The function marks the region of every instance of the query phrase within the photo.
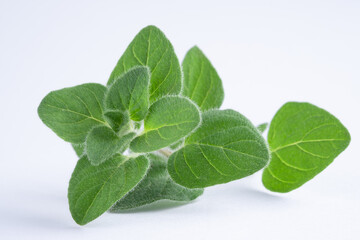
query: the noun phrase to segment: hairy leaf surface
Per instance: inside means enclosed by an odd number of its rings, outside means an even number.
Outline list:
[[[116,78],[110,87],[105,97],[105,105],[107,109],[113,110],[117,110],[128,111],[131,119],[135,121],[139,121],[143,119],[147,112],[149,105],[149,92],[148,88],[149,86],[150,74],[148,68],[143,66],[139,66],[131,69],[122,75]]]
[[[118,62],[109,79],[108,84],[109,85],[113,83],[115,79],[133,67],[139,65],[148,66],[151,72],[150,89],[150,101],[153,102],[163,96],[170,94],[179,94],[182,86],[182,75],[180,65],[173,48],[170,42],[162,32],[156,26],[148,26],[139,32],[130,44]]]
[[[87,156],[89,160],[92,165],[98,165],[114,155],[116,153],[122,150],[124,150],[124,146],[127,146],[136,134],[132,132],[124,136],[119,136],[111,129],[105,126],[100,126],[92,129],[88,135],[86,142],[86,150]]]
[[[85,139],[88,133],[93,127],[101,125],[108,125],[103,118],[103,100],[106,89],[105,86],[98,84],[90,83],[51,92],[43,99],[38,108],[38,113],[41,120],[61,138],[66,141],[77,144],[81,144],[85,142]]]
[[[113,130],[117,133],[126,131],[130,129],[129,125],[130,123],[129,114],[125,112],[118,110],[108,110],[104,113],[104,117],[107,122]]]
[[[326,168],[349,144],[350,140],[350,134],[337,118],[326,111],[311,104],[307,103],[289,102],[282,106],[271,121],[268,136],[268,140],[272,157],[270,163],[264,171],[262,180],[265,187],[271,191],[280,192],[289,192],[299,187],[311,179]]]
[[[202,111],[210,109],[219,108],[223,102],[224,96],[224,92],[222,82],[215,69],[212,65],[208,59],[199,48],[195,46],[188,51],[182,64],[183,68],[184,76],[184,86],[182,94],[188,97],[196,103],[197,103]]]
[[[193,188],[200,188],[228,182],[248,176],[265,167],[269,159],[269,152],[265,141],[257,129],[243,115],[231,110],[211,110],[203,113],[203,121],[201,126],[185,140],[185,146],[171,155],[168,162],[168,171],[174,181],[186,187]]]
[[[149,160],[143,156],[140,156],[136,158],[129,158],[119,155],[113,156],[113,158],[98,166],[91,165],[86,156],[83,157],[79,160],[73,173],[69,184],[68,195],[70,210],[73,218],[78,224],[83,225],[95,219],[108,210],[114,203],[120,199],[139,183],[146,173],[149,167]]]
[[[71,144],[77,156],[80,157],[85,153],[85,144]]]
[[[161,200],[169,200],[185,202],[193,200],[199,196],[203,193],[203,189],[189,189],[179,185],[174,182],[170,177],[167,171],[166,166],[166,158],[162,156],[155,154],[150,154],[146,156],[150,159],[150,168],[147,174],[143,180],[128,194],[116,203],[110,210],[110,212],[120,212],[123,210],[139,207],[145,205]]]
[[[197,107],[193,102],[186,98],[178,96],[168,96],[160,99],[150,106],[149,112],[144,121],[144,132],[133,140],[130,145],[131,150],[135,152],[149,152],[160,149],[174,143],[187,135],[199,125],[200,121],[200,113]]]

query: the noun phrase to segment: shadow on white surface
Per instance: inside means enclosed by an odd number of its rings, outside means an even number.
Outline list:
[[[172,208],[178,208],[183,207],[187,205],[192,203],[198,200],[195,200],[189,203],[184,202],[180,202],[168,200],[159,200],[161,201],[153,202],[153,203],[142,206],[132,209],[122,210],[118,213],[114,213],[108,212],[110,214],[130,214],[148,212],[152,212],[165,211]]]

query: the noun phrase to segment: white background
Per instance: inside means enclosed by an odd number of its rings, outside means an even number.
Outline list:
[[[0,157],[0,239],[247,239],[302,239],[360,239],[360,182],[359,178],[360,158],[360,109],[360,1],[341,0],[337,1],[197,1],[193,0],[139,1],[74,1],[28,1],[0,0],[0,100],[1,108]],[[308,101],[326,109],[338,117],[353,135],[351,145],[325,171],[299,189],[287,194],[272,194],[261,185],[261,173],[227,184],[208,188],[199,199],[189,204],[167,208],[164,204],[123,214],[105,214],[90,224],[80,228],[72,219],[67,204],[67,188],[69,179],[77,159],[69,144],[64,142],[42,124],[36,113],[38,104],[49,91],[88,82],[105,83],[117,60],[138,31],[151,23],[160,27],[171,41],[181,61],[189,47],[197,44],[212,61],[223,81],[226,97],[222,108],[232,108],[244,114],[256,124],[271,120],[278,108],[287,101]]]

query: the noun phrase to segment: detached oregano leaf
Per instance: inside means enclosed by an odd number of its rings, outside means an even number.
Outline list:
[[[157,150],[176,142],[187,135],[199,125],[200,121],[200,113],[196,105],[188,99],[180,96],[168,96],[160,99],[151,105],[144,121],[144,132],[133,140],[130,145],[130,149],[135,152],[149,152]]]
[[[140,65],[149,67],[151,72],[150,91],[150,101],[153,102],[163,96],[170,94],[179,94],[182,86],[182,75],[180,65],[173,48],[170,42],[162,32],[156,26],[148,26],[140,31],[133,40],[128,47],[118,62],[109,79],[108,85],[111,85],[115,79],[133,67]]]
[[[203,111],[211,109],[219,108],[223,102],[224,96],[224,92],[222,82],[215,69],[212,65],[208,59],[199,48],[195,46],[188,51],[182,64],[183,67],[184,79],[183,83],[184,85],[182,94],[188,97],[196,103],[197,103],[201,110]]]
[[[106,109],[128,111],[130,118],[135,121],[139,121],[143,119],[147,112],[149,105],[149,85],[150,75],[149,71],[147,67],[138,66],[131,69],[122,75],[116,78],[111,85],[108,90],[105,97],[105,103]]]
[[[147,158],[143,156],[139,156],[135,158],[127,157],[120,155],[115,155],[115,156],[99,166],[92,166],[86,156],[82,157],[77,164],[70,180],[68,192],[68,196],[71,214],[73,218],[78,224],[83,225],[97,218],[109,209],[114,203],[120,199],[139,183],[146,173],[149,167],[149,162]]]
[[[323,170],[349,145],[350,139],[350,134],[337,118],[326,111],[311,104],[307,103],[289,102],[282,106],[271,121],[268,136],[268,140],[272,158],[269,165],[264,169],[262,180],[265,187],[270,190],[276,192],[289,192],[299,187],[314,177]]]
[[[185,140],[185,146],[171,155],[168,162],[168,170],[170,175],[175,182],[189,188],[200,188],[228,182],[248,176],[265,167],[269,160],[269,152],[265,141],[258,130],[254,127],[250,121],[240,114],[232,110],[211,110],[203,113],[203,121],[201,126]]]
[[[51,92],[43,99],[38,108],[38,113],[41,120],[61,138],[66,141],[77,144],[81,144],[85,142],[85,139],[88,133],[93,127],[101,125],[108,125],[103,118],[103,100],[106,89],[103,85],[92,83],[80,85]]]
[[[165,157],[155,154],[150,154],[146,156],[150,161],[150,166],[149,170],[147,174],[141,182],[130,192],[110,208],[110,212],[120,212],[124,210],[130,209],[146,205],[161,200],[169,200],[183,202],[187,202],[195,199],[203,193],[203,189],[189,189],[175,183],[170,177],[167,171],[166,164],[167,159]]]
[[[86,153],[91,164],[94,165],[98,165],[114,155],[114,154],[120,152],[118,151],[125,150],[124,146],[128,145],[132,139],[136,134],[132,132],[124,136],[119,136],[111,129],[107,127],[103,126],[99,126],[92,129],[89,133],[86,139]]]

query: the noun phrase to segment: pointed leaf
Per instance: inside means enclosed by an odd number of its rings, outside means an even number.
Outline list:
[[[129,144],[132,139],[136,134],[132,132],[124,136],[119,136],[111,129],[107,127],[103,126],[99,126],[92,129],[89,134],[86,140],[86,152],[89,160],[91,164],[96,166],[100,164],[111,157],[116,153],[117,153],[123,149],[125,145]]]
[[[144,121],[144,132],[133,140],[130,145],[131,150],[135,152],[149,152],[160,149],[174,143],[187,135],[199,125],[200,121],[200,113],[197,107],[193,102],[186,98],[178,96],[168,96],[160,99],[150,106],[149,112]]]
[[[350,139],[350,134],[337,118],[326,111],[311,104],[307,103],[289,102],[282,106],[271,121],[268,137],[272,158],[268,167],[264,170],[262,180],[265,187],[271,191],[280,192],[289,192],[299,187],[314,177],[323,170],[349,145]]]
[[[113,81],[122,74],[135,66],[141,65],[149,67],[151,72],[150,91],[150,101],[153,102],[163,96],[170,94],[179,94],[181,90],[181,82],[182,75],[180,65],[173,48],[170,42],[160,30],[154,26],[148,26],[139,32],[130,44],[117,64],[110,77],[108,83],[109,86]]]
[[[264,133],[268,126],[268,123],[263,123],[259,125],[258,124],[257,129],[262,133]]]
[[[110,212],[120,212],[123,210],[139,207],[145,205],[161,200],[171,200],[176,201],[187,202],[193,200],[199,196],[203,193],[203,189],[189,189],[179,185],[174,182],[170,177],[167,171],[166,166],[166,158],[159,155],[154,154],[150,154],[146,156],[150,159],[150,167],[148,172],[145,178],[130,192],[124,197],[115,204],[110,210]]]
[[[201,126],[185,140],[185,146],[170,156],[168,163],[168,171],[174,181],[186,187],[193,188],[200,188],[228,182],[248,176],[265,167],[269,159],[269,154],[266,143],[257,129],[243,115],[231,110],[211,110],[203,113],[203,121]]]
[[[103,85],[90,83],[68,88],[66,88],[51,92],[43,99],[38,108],[38,114],[42,121],[60,137],[64,140],[72,143],[83,144],[88,133],[93,127],[101,125],[108,125],[103,118],[103,100],[106,89]]]
[[[92,166],[85,155],[79,160],[73,173],[69,184],[68,195],[70,210],[73,218],[78,224],[83,225],[97,218],[109,209],[114,203],[120,199],[139,183],[146,173],[149,166],[149,160],[143,156],[140,156],[136,158],[129,158],[119,155],[113,156],[113,158],[98,166]]]
[[[134,67],[122,75],[116,77],[109,89],[105,97],[105,105],[107,109],[113,110],[117,110],[128,111],[131,119],[137,121],[142,120],[145,116],[147,112],[149,105],[149,93],[148,89],[149,85],[150,75],[149,71],[147,67]]]
[[[207,58],[199,48],[195,46],[188,51],[182,64],[183,68],[184,76],[184,86],[182,94],[188,97],[196,103],[197,103],[201,110],[204,111],[210,109],[219,108],[223,102],[224,96],[224,92],[222,82],[215,69]]]

